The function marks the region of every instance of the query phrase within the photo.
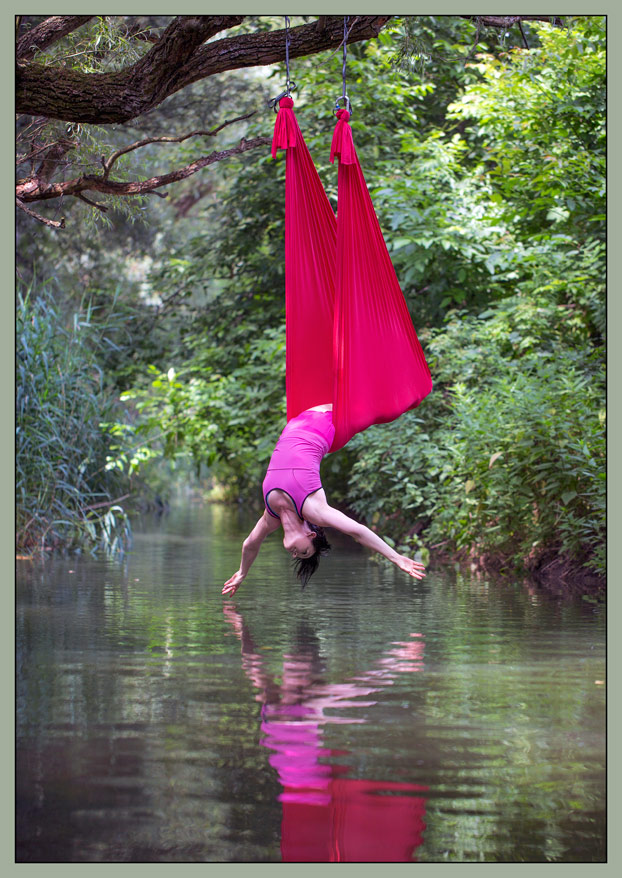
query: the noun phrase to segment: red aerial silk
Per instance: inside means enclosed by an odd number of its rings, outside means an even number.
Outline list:
[[[408,410],[416,407],[432,389],[431,376],[386,247],[355,150],[347,110],[339,110],[329,160],[339,157],[338,186],[338,214],[335,218],[293,112],[293,101],[286,97],[280,101],[272,145],[273,157],[279,148],[286,148],[285,249],[286,289],[286,388],[288,421],[312,406],[332,402],[336,433],[330,452],[339,450],[357,433],[374,424],[392,421]]]

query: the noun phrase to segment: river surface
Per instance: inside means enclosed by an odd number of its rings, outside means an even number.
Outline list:
[[[417,582],[343,537],[302,592],[276,533],[267,540],[249,577],[232,600],[222,599],[221,585],[238,567],[241,541],[253,522],[235,509],[212,504],[137,523],[132,550],[121,563],[79,558],[18,563],[16,642],[16,858],[18,862],[377,862],[601,862],[606,860],[605,763],[605,616],[603,606],[555,598],[517,582],[497,583],[444,570]]]

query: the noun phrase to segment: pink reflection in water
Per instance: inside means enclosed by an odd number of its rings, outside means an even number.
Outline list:
[[[250,633],[239,612],[232,604],[224,604],[224,614],[242,643],[242,661],[245,672],[258,690],[257,698],[262,704],[261,743],[272,751],[269,761],[278,774],[283,790],[279,797],[283,810],[281,837],[282,861],[299,862],[412,862],[414,850],[422,843],[426,799],[412,794],[426,791],[428,787],[407,783],[358,779],[340,776],[349,771],[348,766],[319,760],[348,754],[322,747],[322,727],[329,723],[365,723],[365,719],[325,713],[329,709],[370,707],[377,703],[368,697],[391,685],[398,674],[421,671],[423,665],[424,643],[422,634],[412,634],[410,641],[394,643],[369,671],[341,684],[327,684],[318,680],[316,657],[306,651],[283,657],[282,680],[279,684],[266,670],[262,656],[256,652]]]

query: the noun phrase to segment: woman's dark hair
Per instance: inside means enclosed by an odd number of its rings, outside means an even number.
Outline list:
[[[299,558],[295,559],[294,564],[296,571],[296,575],[304,588],[310,578],[316,571],[319,565],[319,561],[320,557],[326,554],[332,549],[326,538],[323,528],[311,524],[306,522],[309,528],[317,534],[312,538],[312,543],[316,551],[312,556],[305,558]]]

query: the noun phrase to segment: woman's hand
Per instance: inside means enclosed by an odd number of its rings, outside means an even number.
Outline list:
[[[425,568],[423,564],[417,561],[413,560],[406,556],[399,556],[394,562],[400,569],[417,579],[423,579],[425,576]]]
[[[242,548],[242,555],[240,567],[236,573],[225,583],[222,591],[222,595],[233,595],[245,578],[257,556],[264,539],[280,526],[280,521],[270,516],[266,510],[244,542]]]
[[[223,595],[233,595],[237,590],[246,576],[239,569],[224,585],[222,592]]]

